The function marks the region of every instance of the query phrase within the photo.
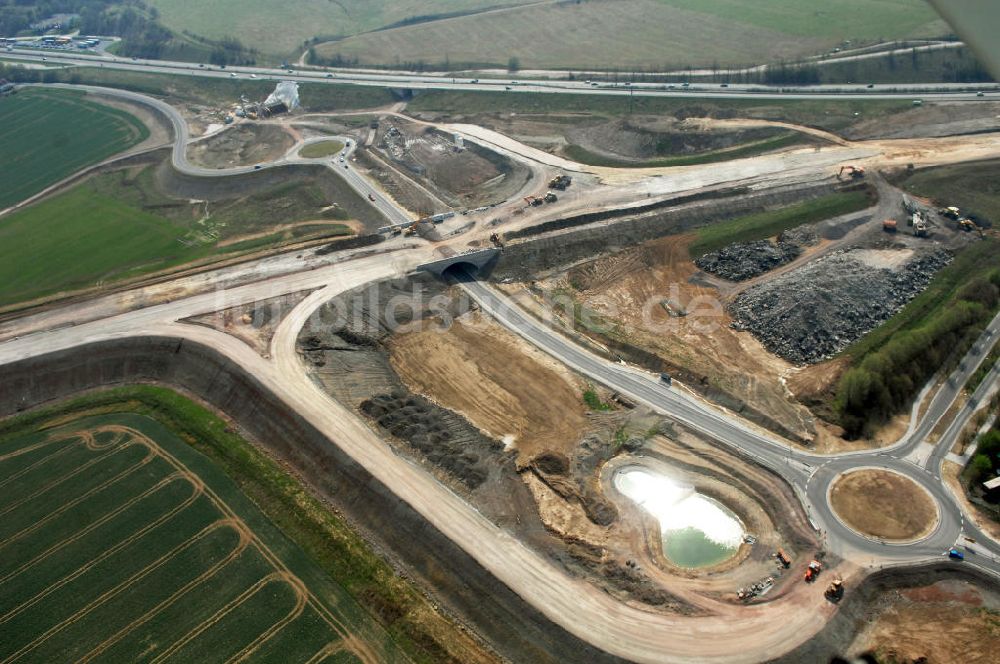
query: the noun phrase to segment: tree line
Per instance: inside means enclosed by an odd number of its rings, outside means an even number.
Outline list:
[[[870,435],[883,423],[908,407],[919,390],[934,373],[954,360],[969,347],[1000,305],[1000,269],[994,269],[985,275],[976,278],[961,288],[955,299],[918,327],[895,334],[880,349],[865,356],[861,363],[845,372],[838,385],[834,404],[840,423],[849,439]]]

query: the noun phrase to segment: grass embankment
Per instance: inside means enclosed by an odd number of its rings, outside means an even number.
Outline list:
[[[26,199],[79,170],[138,144],[149,136],[149,129],[135,117],[121,110],[96,103],[79,91],[26,89],[0,99],[0,144],[4,156],[0,172],[0,210]]]
[[[689,246],[689,252],[692,258],[717,250],[729,244],[737,242],[746,242],[774,237],[784,231],[801,225],[815,222],[864,209],[872,204],[870,196],[866,191],[852,191],[831,194],[791,206],[736,218],[728,221],[702,227],[697,230],[697,237]]]
[[[0,79],[5,77],[18,82],[33,82],[85,84],[124,89],[155,96],[165,96],[201,104],[215,104],[228,106],[238,101],[243,93],[250,99],[262,100],[275,89],[276,82],[258,79],[218,77],[176,75],[105,69],[90,67],[77,67],[41,72],[14,67],[4,67],[0,60]],[[397,100],[387,88],[323,83],[299,82],[299,91],[303,112],[353,110],[386,106]]]
[[[338,153],[344,148],[344,144],[339,141],[333,140],[329,140],[310,144],[302,148],[299,152],[299,156],[306,158],[324,158]]]
[[[790,131],[768,139],[749,143],[731,148],[641,161],[626,160],[595,153],[581,146],[574,144],[568,145],[564,151],[566,158],[589,165],[616,168],[648,168],[695,165],[725,161],[753,156],[788,147],[805,143],[807,139],[801,133]]]
[[[868,435],[893,415],[908,407],[916,393],[936,372],[950,368],[968,349],[1000,305],[1000,241],[990,238],[977,243],[960,252],[953,262],[938,273],[927,288],[891,319],[843,352],[851,359],[851,368],[841,377],[832,406],[849,437]]]
[[[209,261],[303,240],[342,236],[353,232],[348,226],[335,222],[351,217],[343,207],[328,208],[335,200],[317,181],[305,180],[273,186],[260,186],[247,195],[206,203],[172,198],[159,191],[154,181],[153,167],[138,172],[116,171],[95,177],[65,192],[8,215],[0,226],[0,306],[132,278],[200,261]],[[318,223],[329,218],[330,224]]]
[[[113,413],[134,413],[151,417],[166,426],[185,442],[219,467],[274,525],[309,557],[324,573],[341,586],[383,625],[397,645],[412,659],[419,662],[465,661],[489,659],[473,642],[433,608],[415,587],[395,573],[348,524],[308,491],[301,483],[270,458],[236,433],[228,424],[207,409],[168,389],[150,386],[132,386],[88,394],[51,407],[34,411],[0,422],[0,438],[8,438],[20,432],[64,424],[83,416]]]
[[[417,95],[407,106],[408,111],[436,113],[444,117],[494,113],[498,112],[524,114],[587,113],[612,117],[629,114],[670,115],[678,117],[746,118],[788,122],[838,132],[858,122],[884,117],[912,109],[912,100],[852,100],[824,99],[816,100],[728,99],[634,96],[622,95],[544,94],[515,91],[473,92],[430,91]]]
[[[932,199],[939,207],[956,206],[965,214],[988,220],[1000,221],[1000,160],[988,160],[979,162],[974,162],[923,169],[901,179],[899,184],[910,193]]]

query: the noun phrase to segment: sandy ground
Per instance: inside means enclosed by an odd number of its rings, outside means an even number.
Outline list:
[[[1000,645],[1000,602],[994,594],[968,583],[959,581],[941,581],[929,586],[893,591],[883,598],[886,604],[855,640],[850,649],[851,655],[874,651],[885,662],[926,662],[930,664],[984,664],[995,662]]]
[[[578,441],[587,426],[579,382],[533,349],[525,348],[523,342],[493,322],[472,313],[457,321],[446,332],[430,329],[394,335],[391,342],[391,360],[394,368],[411,388],[462,414],[484,431],[519,450],[519,463],[526,463],[542,451],[568,452]]]
[[[870,536],[890,540],[907,541],[916,539],[929,533],[936,525],[938,518],[936,507],[932,499],[919,485],[899,474],[882,470],[866,469],[850,472],[837,480],[830,489],[831,506],[840,518],[853,529]]]
[[[295,138],[285,127],[273,124],[255,124],[247,122],[232,126],[222,131],[190,144],[188,150],[188,156],[192,163],[208,168],[226,168],[240,166],[246,166],[278,159],[285,155],[295,144]]]
[[[697,270],[686,251],[692,236],[682,235],[659,239],[609,257],[598,259],[570,271],[568,280],[579,289],[574,295],[586,306],[617,323],[612,333],[633,345],[650,350],[674,365],[707,382],[707,388],[721,390],[768,414],[788,429],[805,438],[812,437],[812,418],[805,408],[796,403],[782,383],[782,377],[792,369],[792,365],[769,353],[748,333],[732,330],[729,326],[731,319],[721,308],[713,309],[719,301],[716,289],[690,282]],[[674,309],[690,310],[688,317],[671,317],[663,304],[664,300]],[[712,315],[704,318],[691,315],[696,311]],[[708,331],[700,328],[705,322],[710,324]]]

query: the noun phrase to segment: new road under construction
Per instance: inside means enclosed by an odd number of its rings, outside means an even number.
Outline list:
[[[923,174],[977,160],[1000,159],[1000,126],[967,131],[970,122],[995,123],[998,102],[973,90],[900,97],[911,135],[899,136],[891,114],[878,128],[847,116],[848,128],[819,128],[786,118],[739,117],[594,119],[586,133],[558,134],[565,118],[490,111],[448,114],[412,103],[344,111],[310,111],[308,96],[290,113],[214,126],[193,112],[138,92],[64,84],[98,102],[140,107],[160,124],[162,142],[99,167],[123,174],[159,154],[151,181],[203,192],[297,169],[341,187],[318,204],[352,232],[184,266],[9,306],[0,319],[0,416],[19,416],[111,387],[147,383],[179,391],[224,418],[226,433],[244,435],[319,507],[333,511],[439,611],[476,637],[437,652],[438,661],[818,662],[866,652],[885,642],[858,626],[883,619],[886,605],[1000,607],[1000,546],[995,527],[969,499],[957,477],[975,453],[969,441],[989,429],[1000,381],[994,350],[1000,328],[995,221],[983,207],[919,190]],[[908,361],[905,380],[887,381],[878,419],[862,420],[839,388],[864,366],[868,388],[887,359],[865,360],[897,339],[925,340],[917,318],[952,298],[964,314],[940,344]],[[281,566],[283,548],[266,537],[240,535],[295,593],[287,620],[315,614],[339,629],[300,561]],[[666,165],[643,163],[625,149],[640,138],[661,144],[697,142],[709,159]],[[204,162],[207,142],[220,146],[228,131],[235,143],[275,140],[268,157],[252,163]],[[344,639],[359,662],[396,659],[395,646],[366,632],[365,642]],[[112,632],[79,652],[85,660],[107,651],[123,636]],[[14,483],[50,463],[33,456],[9,476]],[[47,631],[38,636],[7,656],[44,652]],[[270,629],[235,654],[266,652]],[[369,596],[379,627],[395,612]],[[114,66],[169,70],[170,62],[127,64],[115,58]],[[34,606],[29,595],[7,611],[11,619]],[[121,630],[154,629],[153,613]],[[446,84],[415,75],[412,86]],[[8,460],[0,438],[0,484]],[[45,629],[71,629],[66,617]],[[979,281],[962,271],[980,264]]]

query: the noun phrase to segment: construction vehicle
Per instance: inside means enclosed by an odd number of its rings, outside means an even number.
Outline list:
[[[776,553],[775,557],[784,569],[790,568],[791,560],[783,550],[784,549],[779,548]]]
[[[958,229],[968,232],[980,229],[971,219],[966,218],[958,219]]]
[[[958,207],[950,206],[949,207],[941,208],[939,211],[940,214],[945,217],[956,221],[960,219],[960,210]]]
[[[501,237],[498,233],[495,232],[490,235],[490,239],[494,246],[502,251],[504,247]]]
[[[862,167],[851,165],[843,165],[840,170],[837,177],[838,180],[842,179],[845,171],[847,171],[848,176],[852,179],[860,179],[865,177],[865,169]]]
[[[835,603],[840,601],[842,599],[844,592],[843,582],[841,578],[835,578],[827,588],[824,594],[827,600]]]
[[[558,199],[557,195],[553,191],[548,191],[545,195],[543,200],[547,203],[555,203]]]
[[[929,237],[929,232],[928,227],[926,222],[922,215],[916,212],[913,216],[914,235],[917,237]]]
[[[814,560],[809,563],[804,576],[804,580],[808,583],[812,583],[818,577],[822,569],[822,565],[818,560]]]
[[[572,178],[567,175],[560,175],[551,179],[547,185],[551,188],[563,191],[571,184]]]
[[[415,221],[403,231],[403,236],[412,236],[416,234],[420,221]]]
[[[544,203],[544,199],[533,196],[527,196],[523,198],[526,201],[527,205],[526,207],[530,207],[532,206],[536,207],[541,205]]]
[[[882,231],[890,233],[895,233],[897,230],[897,221],[893,219],[885,219],[882,224]]]

